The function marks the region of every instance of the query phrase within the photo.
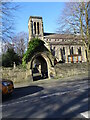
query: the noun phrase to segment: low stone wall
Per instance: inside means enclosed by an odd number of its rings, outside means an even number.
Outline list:
[[[59,63],[55,65],[56,77],[57,78],[63,77],[61,78],[65,77],[77,75],[78,75],[82,74],[80,75],[85,74],[88,76],[89,74],[89,66],[90,64],[86,63],[67,63],[61,64]]]
[[[56,75],[55,78],[61,78],[70,76],[86,74],[88,75],[89,73],[89,69],[90,71],[89,66],[89,64],[85,63],[73,63],[75,64],[71,63],[66,63],[62,64],[58,63],[59,64],[56,64],[54,68],[55,68]],[[14,70],[14,68],[1,68],[0,70],[2,71],[0,71],[2,74],[2,78],[11,80],[15,83],[21,82],[25,81],[23,82],[27,81],[25,82],[32,81],[33,81],[32,76],[30,72],[30,68],[29,70],[21,68],[17,68],[17,66]],[[52,79],[53,74],[51,77]],[[53,70],[52,71],[53,73]]]
[[[32,81],[33,79],[32,80],[32,75],[30,75],[30,70],[28,70],[21,68],[17,68],[17,66],[14,70],[14,68],[2,68],[0,69],[2,74],[2,78],[11,80],[15,83],[24,81],[28,81],[28,80]]]

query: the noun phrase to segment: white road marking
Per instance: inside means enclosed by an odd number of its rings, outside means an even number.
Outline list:
[[[88,111],[81,113],[82,116],[86,118],[89,118],[89,111]]]
[[[68,92],[60,92],[62,93],[59,92],[51,94],[45,95],[40,97],[41,99],[49,97],[62,95],[70,92],[71,91],[66,91]]]
[[[84,90],[89,88],[88,87],[84,87],[84,89],[80,89],[80,88],[76,90],[71,90],[71,89],[65,92],[62,91],[57,93],[49,94],[46,96],[52,96],[56,94],[57,95],[62,95],[67,93],[71,93],[75,91],[78,92],[78,91],[82,92],[86,91]],[[32,96],[32,94],[28,95],[17,99],[19,100]],[[33,95],[37,94],[38,93],[34,93]],[[43,96],[40,98],[45,98]]]
[[[21,103],[26,102],[29,100],[24,100],[22,101],[15,102],[13,103],[7,104],[0,106],[1,107],[9,106],[12,105]]]
[[[73,91],[69,90],[65,92],[59,92],[50,94],[44,95],[38,98],[42,99],[54,96],[57,96],[66,94],[76,92],[74,91],[78,92],[81,91],[79,92],[84,92],[85,89],[79,89],[75,90],[71,90]],[[24,99],[30,96],[33,96],[31,94],[17,99],[17,100],[21,100],[22,101],[14,102],[13,102],[9,104],[0,105],[0,108],[3,107],[16,104],[23,103],[24,102],[28,102],[28,100],[22,100],[20,99]],[[86,87],[86,89],[87,89],[87,88]]]
[[[72,93],[76,91],[76,92],[81,91],[79,92],[84,92],[86,90],[84,89],[80,89],[71,91],[70,90],[65,92],[59,92],[51,94],[48,94],[44,96],[39,97],[41,98],[45,98],[55,96],[63,95],[68,93]],[[87,89],[87,88],[86,87],[86,89]]]

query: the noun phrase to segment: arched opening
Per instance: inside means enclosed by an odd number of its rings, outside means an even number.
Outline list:
[[[40,55],[39,55],[35,57],[34,57],[32,61],[32,69],[31,67],[32,71],[32,76],[34,81],[37,80],[44,79],[48,78],[48,68],[46,60]]]
[[[65,47],[61,48],[60,47],[61,59],[61,63],[65,63]]]
[[[70,50],[70,55],[73,55],[74,54],[73,47],[71,47]]]
[[[39,36],[39,22],[37,22],[37,26],[38,34]]]
[[[36,22],[34,22],[34,32],[36,35]]]

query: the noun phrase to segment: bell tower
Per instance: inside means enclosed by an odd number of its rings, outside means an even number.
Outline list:
[[[33,38],[41,38],[39,39],[43,40],[43,22],[42,17],[34,16],[30,16],[28,24],[29,34],[29,41]]]

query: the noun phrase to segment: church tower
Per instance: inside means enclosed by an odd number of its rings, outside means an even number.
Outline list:
[[[29,41],[33,38],[41,38],[39,39],[43,40],[43,22],[42,17],[32,16],[30,16],[28,24],[29,34]]]

